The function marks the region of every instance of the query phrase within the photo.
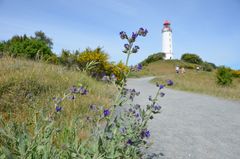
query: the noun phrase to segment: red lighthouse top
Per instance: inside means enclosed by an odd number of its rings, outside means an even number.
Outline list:
[[[163,24],[166,25],[170,25],[170,22],[167,20],[165,20]]]

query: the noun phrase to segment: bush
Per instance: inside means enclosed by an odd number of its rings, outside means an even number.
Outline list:
[[[5,42],[1,42],[0,47],[0,52],[2,51],[13,57],[26,57],[32,59],[34,59],[36,56],[37,55],[42,57],[54,55],[53,54],[47,42],[43,40],[36,37],[29,37],[25,35],[21,36],[15,35],[17,36],[14,36],[9,40]]]
[[[207,62],[203,62],[202,65],[203,71],[206,71],[211,72],[214,68],[215,65],[213,64],[212,66],[212,64]]]
[[[232,77],[233,77],[231,69],[224,66],[222,66],[218,68],[216,76],[217,78],[217,82],[218,84],[223,86],[227,86],[231,85],[232,81]]]
[[[149,56],[143,61],[140,63],[143,65],[145,65],[156,61],[163,60],[165,56],[165,54],[160,52],[158,53],[156,53]]]
[[[240,76],[240,70],[232,70],[232,73],[233,77],[239,78]]]
[[[195,54],[186,53],[182,55],[181,60],[185,61],[186,62],[197,64],[201,64],[203,62],[201,58],[197,55]]]

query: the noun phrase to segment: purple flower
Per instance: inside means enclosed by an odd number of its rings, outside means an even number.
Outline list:
[[[149,96],[148,100],[151,101],[152,101],[152,96]]]
[[[128,139],[127,144],[132,145],[133,143],[131,139]]]
[[[70,89],[70,92],[73,93],[78,93],[79,91],[79,90],[76,86],[72,86]]]
[[[139,71],[142,70],[142,64],[138,64],[137,67],[138,72]]]
[[[148,130],[146,131],[145,132],[145,137],[149,138],[150,136],[150,131]]]
[[[74,100],[76,98],[74,97],[76,96],[72,95],[68,97],[70,100]]]
[[[103,113],[104,113],[104,117],[109,116],[110,115],[110,111],[107,109],[105,109]]]
[[[149,138],[150,136],[150,131],[148,130],[143,130],[141,133],[141,137],[144,138],[144,137]]]
[[[160,91],[160,95],[161,97],[165,96],[165,93],[161,92]]]
[[[135,115],[136,118],[140,117],[140,115],[141,114],[137,113]]]
[[[164,85],[159,85],[159,89],[163,89],[164,87]]]
[[[131,49],[130,48],[130,45],[128,44],[124,44],[124,48],[127,50]]]
[[[172,86],[174,84],[172,80],[168,80],[166,81],[168,86]]]
[[[58,106],[56,106],[56,112],[60,112],[62,109],[62,107]]]
[[[141,36],[144,32],[144,29],[141,27],[140,29],[139,27],[138,34],[139,35]]]
[[[147,35],[148,31],[149,30],[145,29],[142,35],[144,37]]]
[[[138,35],[145,37],[147,35],[148,31],[147,29],[139,28],[138,33]]]
[[[86,89],[82,87],[80,89],[80,94],[82,95],[86,95],[88,93],[87,89]]]
[[[158,104],[155,104],[153,107],[155,111],[159,111],[161,108],[162,107]]]
[[[132,49],[132,53],[137,53],[138,49],[140,49],[140,47],[136,45],[136,47],[135,45]]]
[[[127,39],[128,38],[126,33],[123,31],[121,31],[120,34],[120,38],[123,39]]]

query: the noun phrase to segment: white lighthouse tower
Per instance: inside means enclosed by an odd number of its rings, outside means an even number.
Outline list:
[[[162,52],[165,53],[165,59],[173,59],[172,43],[172,29],[170,27],[170,22],[167,20],[165,20],[163,24],[162,35]]]

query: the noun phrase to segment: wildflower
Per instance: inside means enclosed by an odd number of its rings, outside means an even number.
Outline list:
[[[152,96],[149,96],[148,100],[151,101],[152,101]]]
[[[143,130],[141,133],[141,138],[145,138],[143,137],[149,138],[150,136],[150,131],[148,130]]]
[[[133,143],[131,139],[128,139],[127,143],[128,145],[132,145]]]
[[[70,100],[74,100],[76,98],[74,97],[76,96],[72,95],[68,97]]]
[[[114,81],[116,80],[116,76],[112,73],[110,79]]]
[[[130,48],[130,45],[128,44],[124,44],[124,48],[127,50],[131,49]]]
[[[136,109],[140,109],[140,105],[139,104],[135,104],[134,107]]]
[[[139,34],[140,36],[144,33],[144,29],[143,28],[139,28],[138,32],[138,36]]]
[[[142,70],[142,64],[138,64],[137,67],[138,72],[139,71]]]
[[[105,109],[104,112],[104,117],[109,116],[110,115],[110,111],[107,109]]]
[[[164,87],[164,85],[159,85],[159,89],[163,89]]]
[[[160,91],[160,95],[161,97],[165,96],[165,93],[161,92]]]
[[[168,80],[166,81],[168,86],[172,86],[174,84],[172,80]]]
[[[56,112],[60,112],[62,109],[62,107],[60,106],[56,106]]]
[[[86,89],[82,87],[80,89],[80,94],[82,95],[86,95],[88,93],[87,89]]]
[[[153,107],[155,111],[159,111],[161,108],[162,107],[158,104],[155,104]]]
[[[120,38],[123,39],[127,39],[128,38],[126,32],[122,31],[120,33]]]
[[[79,93],[79,89],[75,86],[73,86],[70,88],[70,92],[73,93]]]
[[[135,45],[132,49],[132,53],[137,53],[138,49],[140,49],[140,47],[136,45],[136,47]]]
[[[137,113],[135,115],[136,118],[140,117],[140,115],[141,114]]]
[[[132,35],[130,39],[129,40],[130,43],[136,42],[135,41],[137,37],[139,35],[133,32],[132,33],[132,34]]]
[[[102,78],[102,81],[108,82],[109,80],[109,76],[104,75]]]

